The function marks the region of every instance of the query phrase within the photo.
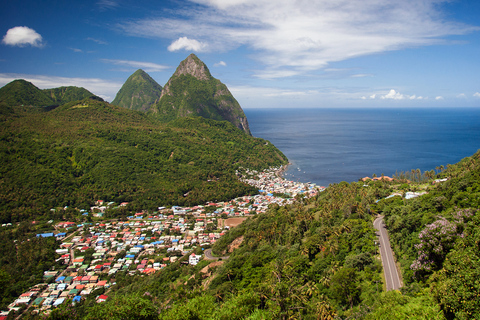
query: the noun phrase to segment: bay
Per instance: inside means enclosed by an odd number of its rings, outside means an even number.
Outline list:
[[[293,109],[245,109],[252,134],[270,141],[286,155],[292,164],[284,175],[285,179],[303,182],[311,182],[326,186],[343,181],[351,182],[374,174],[391,176],[400,171],[408,171],[412,169],[431,170],[442,165],[453,164],[465,157],[473,155],[480,147],[480,110],[471,108],[424,109]]]

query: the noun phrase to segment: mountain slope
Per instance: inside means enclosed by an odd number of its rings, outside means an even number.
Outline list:
[[[43,107],[50,106],[57,106],[72,101],[79,100],[90,97],[94,97],[97,99],[101,99],[84,88],[72,86],[47,89],[40,89],[28,81],[21,79],[17,79],[0,88],[0,103],[3,103],[8,106],[18,106],[22,105]]]
[[[31,83],[22,79],[18,79],[11,82],[6,85],[0,89],[0,101],[10,106],[26,105],[43,106],[47,106],[53,104],[51,98],[43,91]]]
[[[112,104],[129,109],[141,111],[148,111],[152,105],[159,101],[162,91],[162,87],[143,70],[139,69],[129,77],[117,94],[115,98],[112,102]]]
[[[63,87],[54,88],[50,89],[46,89],[42,90],[52,99],[53,103],[57,105],[61,105],[67,103],[71,101],[80,100],[94,96],[91,92],[84,88],[80,87],[70,86],[66,86],[68,87],[63,86]]]
[[[211,75],[206,65],[192,53],[185,60],[181,62],[175,72],[164,87],[162,93],[160,100],[152,109],[158,116],[163,121],[167,122],[180,117],[193,116],[200,116],[211,119],[218,120],[227,120],[233,124],[238,128],[251,135],[247,119],[242,109],[238,103],[225,85]]]
[[[200,204],[210,200],[225,200],[246,194],[255,194],[257,190],[239,181],[234,174],[238,166],[249,168],[264,168],[286,163],[286,157],[271,144],[267,144],[265,140],[251,137],[242,133],[227,121],[215,121],[199,117],[178,119],[164,125],[148,114],[119,107],[97,100],[86,99],[61,106],[51,111],[38,113],[25,111],[21,107],[15,108],[15,114],[7,117],[0,128],[0,168],[0,218],[3,222],[24,220],[29,216],[47,214],[50,208],[58,206],[89,207],[98,199],[120,202],[127,201],[139,209],[153,209],[161,205],[171,205]]]

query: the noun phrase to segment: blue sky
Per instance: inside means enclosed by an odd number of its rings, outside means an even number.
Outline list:
[[[295,0],[175,0],[147,1],[115,0],[49,1],[11,0],[0,3],[0,87],[17,78],[26,79],[42,89],[70,85],[82,86],[109,101],[113,100],[118,90],[131,73],[140,68],[146,71],[163,87],[180,62],[193,52],[208,66],[213,76],[225,83],[244,108],[319,107],[480,107],[480,1],[408,0]]]

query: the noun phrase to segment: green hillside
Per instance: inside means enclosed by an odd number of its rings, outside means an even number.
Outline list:
[[[210,200],[225,200],[246,194],[255,194],[257,190],[238,181],[234,170],[239,166],[250,168],[263,168],[286,163],[286,157],[271,144],[267,144],[265,140],[248,136],[228,122],[198,118],[184,118],[165,124],[146,114],[114,106],[102,101],[87,99],[80,101],[72,102],[47,112],[30,112],[24,108],[14,108],[15,113],[8,116],[0,128],[0,158],[2,162],[0,173],[1,222],[18,221],[49,213],[50,208],[61,206],[73,206],[80,209],[89,207],[98,199],[118,202],[129,201],[135,209],[153,209],[161,205],[201,204]]]
[[[93,94],[84,88],[72,86],[66,87],[61,87],[50,89],[45,89],[43,90],[52,100],[55,105],[61,105],[73,101],[80,100],[94,96]]]
[[[15,80],[9,83],[0,89],[0,103],[3,103],[9,106],[29,105],[36,106],[48,106],[53,104],[53,102],[46,92],[38,88],[30,82],[21,79],[19,80]]]
[[[145,72],[143,70],[139,69],[129,77],[117,94],[115,98],[112,102],[112,104],[129,109],[141,111],[148,111],[154,103],[155,104],[159,99],[163,88]]]
[[[7,106],[35,106],[40,107],[57,106],[68,102],[91,97],[101,98],[97,97],[87,90],[83,88],[71,86],[48,89],[40,89],[31,83],[20,78],[19,80],[15,80],[0,88],[0,104]]]
[[[211,119],[218,120],[226,120],[232,123],[238,128],[251,135],[247,119],[239,104],[225,85],[211,75],[206,65],[192,53],[188,58],[181,62],[176,71],[172,76],[164,87],[160,101],[151,109],[162,121],[167,122],[181,117],[192,116],[200,116]]]

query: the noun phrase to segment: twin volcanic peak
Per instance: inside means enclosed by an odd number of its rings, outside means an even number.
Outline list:
[[[163,88],[143,70],[138,70],[129,77],[117,94],[112,104],[129,109],[151,113],[163,122],[168,122],[179,118],[191,116],[199,116],[209,119],[222,121],[226,120],[249,135],[251,134],[246,116],[239,104],[225,85],[211,75],[206,65],[195,55],[191,54],[181,63]],[[73,101],[81,100],[88,98],[103,101],[103,99],[94,95],[86,89],[72,86],[49,89],[40,89],[28,81],[22,80],[15,80],[0,89],[0,104],[6,113],[5,106],[17,106],[21,105],[43,107],[55,107]]]
[[[251,135],[247,119],[239,104],[224,84],[212,76],[206,65],[195,55],[191,54],[179,64],[175,72],[163,88],[142,70],[138,70],[129,77],[118,93],[112,104],[136,110],[149,111],[157,116],[161,121],[166,122],[188,116],[199,116],[215,120],[227,120],[246,133]]]

